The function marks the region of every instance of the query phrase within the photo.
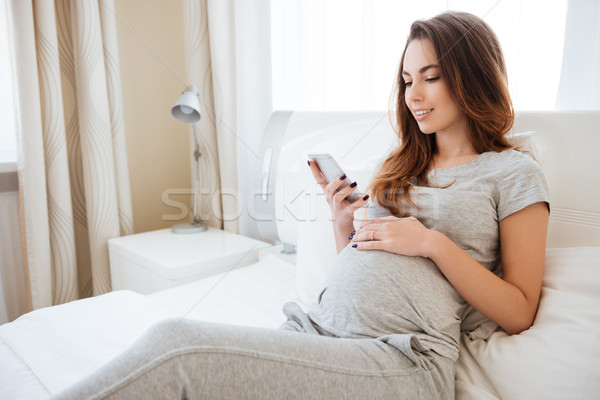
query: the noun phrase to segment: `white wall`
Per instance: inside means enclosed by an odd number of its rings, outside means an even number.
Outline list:
[[[191,188],[191,150],[189,126],[174,119],[169,111],[185,87],[186,68],[185,61],[183,1],[179,0],[117,0],[115,6],[120,59],[127,148],[132,195],[134,228],[136,233],[169,227],[178,221],[167,220],[163,216],[178,214],[178,210],[163,204],[162,193],[172,188]],[[170,198],[191,205],[190,196],[171,196]]]

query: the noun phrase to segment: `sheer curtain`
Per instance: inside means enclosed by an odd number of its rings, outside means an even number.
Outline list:
[[[199,87],[203,114],[198,126],[200,151],[202,155],[198,171],[200,192],[197,199],[200,216],[212,226],[237,233],[239,229],[236,157],[237,153],[236,82],[235,35],[235,5],[233,0],[184,0],[184,21],[186,44],[187,73],[189,83]]]
[[[563,62],[557,104],[557,109],[574,110],[600,110],[600,1],[592,0],[571,0],[568,5]]]
[[[273,109],[350,110],[385,110],[392,106],[389,102],[400,57],[410,25],[416,19],[430,17],[449,9],[467,11],[482,17],[494,29],[500,40],[505,54],[511,90],[516,109],[554,109],[560,78],[565,30],[567,0],[560,0],[549,2],[541,0],[487,0],[483,1],[435,0],[423,2],[400,0],[308,0],[300,2],[285,0],[272,0],[271,15],[272,33]]]
[[[121,87],[113,0],[93,1],[35,1],[9,0],[9,13],[17,112],[19,191],[21,195],[22,230],[24,241],[30,308],[36,309],[110,291],[111,287],[107,239],[133,232],[130,192],[121,101]]]

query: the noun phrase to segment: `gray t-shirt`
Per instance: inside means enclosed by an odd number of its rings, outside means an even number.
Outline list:
[[[455,360],[458,356],[461,322],[472,310],[431,260],[423,257],[410,257],[382,251],[360,251],[348,245],[338,256],[326,283],[326,288],[321,294],[318,306],[307,315],[320,332],[344,338],[373,338],[394,335],[413,335],[426,348]],[[485,152],[470,162],[453,168],[433,170],[429,174],[430,187],[416,187],[410,194],[419,208],[414,208],[402,201],[399,216],[415,216],[428,228],[440,231],[484,266],[501,275],[499,229],[499,221],[515,212],[537,202],[549,202],[547,187],[541,166],[528,155],[514,150],[500,152]],[[392,215],[374,201],[369,206],[369,219]]]

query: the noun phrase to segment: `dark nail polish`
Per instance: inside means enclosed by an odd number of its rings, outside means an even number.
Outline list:
[[[365,195],[363,198],[363,200],[367,200],[369,197],[369,195]]]
[[[354,231],[353,231],[348,238],[348,240],[352,240],[352,239],[354,236],[356,232]]]
[[[352,189],[353,188],[357,186],[357,182],[354,182],[349,185]]]
[[[311,165],[310,160],[307,160],[308,166],[310,166]]]
[[[340,175],[340,180],[342,180],[346,179],[346,175],[344,173],[341,177]]]
[[[357,246],[357,245],[355,242],[354,245],[353,243],[351,247],[356,248]]]

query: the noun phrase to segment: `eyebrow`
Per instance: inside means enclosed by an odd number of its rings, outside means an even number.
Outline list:
[[[425,72],[430,69],[435,68],[439,68],[439,65],[435,64],[429,64],[429,65],[422,67],[418,72],[421,74]],[[411,75],[408,72],[404,71],[402,71],[402,75],[409,76]]]

